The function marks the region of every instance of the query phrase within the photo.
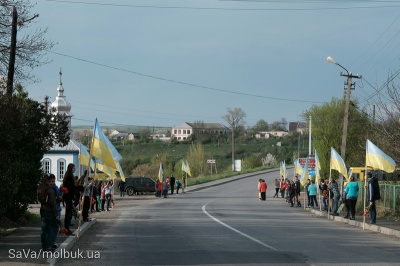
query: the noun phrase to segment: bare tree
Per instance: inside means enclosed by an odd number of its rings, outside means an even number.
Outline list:
[[[37,17],[40,15],[36,14],[31,14],[30,10],[34,5],[28,0],[0,0],[0,75],[7,76],[9,64],[11,48],[12,16],[14,6],[18,13],[18,33],[16,46],[15,63],[15,75],[14,82],[21,82],[25,81],[30,82],[36,82],[38,81],[35,76],[31,72],[33,69],[50,62],[44,58],[46,50],[50,50],[54,46],[54,42],[44,39],[48,29],[43,29],[29,30]]]
[[[382,149],[396,161],[400,161],[400,92],[400,88],[394,84],[392,76],[387,80],[386,90],[388,97],[379,95],[378,103],[376,106],[376,110],[373,117],[375,127],[374,134],[367,137],[374,139],[378,146]]]
[[[246,113],[240,108],[234,108],[233,110],[230,108],[228,108],[228,113],[221,117],[232,127],[230,128],[235,129],[239,127],[239,126],[243,126],[244,128],[245,122],[244,118],[246,117]]]

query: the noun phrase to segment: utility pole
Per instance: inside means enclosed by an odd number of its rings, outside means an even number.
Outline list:
[[[46,113],[50,112],[48,110],[48,105],[49,101],[47,100],[49,100],[49,96],[46,95],[44,99],[44,104],[46,112]]]
[[[13,84],[15,68],[16,47],[17,31],[17,22],[18,16],[16,7],[14,5],[13,9],[12,18],[12,26],[11,39],[10,54],[8,71],[7,84],[7,93],[10,97],[11,96],[13,92]]]
[[[340,75],[343,76],[347,77],[347,90],[345,102],[345,111],[344,115],[343,132],[342,136],[341,155],[341,156],[344,162],[345,160],[347,135],[348,123],[348,115],[349,111],[350,97],[352,86],[352,78],[358,78],[358,79],[362,78],[362,76],[357,74],[358,75],[354,75],[345,68],[330,57],[328,57],[327,60],[329,62],[337,65],[346,71],[346,73],[341,72]],[[343,176],[344,175],[340,174],[340,183],[341,191],[343,194]]]
[[[347,77],[347,90],[345,102],[345,111],[344,115],[343,132],[342,136],[341,155],[341,156],[344,162],[345,161],[346,141],[347,141],[348,121],[348,117],[350,101],[351,89],[353,84],[352,83],[352,78],[357,78],[359,79],[363,77],[360,75],[352,75],[352,73],[347,71],[348,70],[341,66],[342,68],[346,70],[347,74],[342,72],[341,73],[340,75],[343,76]]]

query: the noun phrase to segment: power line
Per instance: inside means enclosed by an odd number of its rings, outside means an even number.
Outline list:
[[[178,6],[168,6],[146,5],[119,4],[104,3],[94,2],[72,1],[64,0],[45,0],[43,1],[61,3],[90,5],[103,6],[121,7],[140,8],[166,9],[177,9],[200,10],[212,10],[235,11],[308,11],[331,10],[340,10],[363,9],[388,8],[399,8],[399,5],[393,6],[394,5],[382,6],[368,6],[346,7],[325,7],[303,8],[235,8],[213,7],[200,7]]]
[[[266,99],[284,101],[298,102],[311,103],[323,103],[325,102],[312,101],[292,99],[272,97],[252,94],[245,93],[232,91],[228,90],[215,88],[206,86],[198,85],[186,82],[179,81],[171,79],[163,78],[151,75],[141,73],[125,69],[104,64],[68,55],[56,52],[46,50],[44,51],[62,56],[70,58],[84,62],[100,66],[116,70],[133,74],[163,81],[184,85],[191,87],[199,88],[204,89],[239,95]]]

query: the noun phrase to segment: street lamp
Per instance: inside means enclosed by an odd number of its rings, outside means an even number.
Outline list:
[[[348,114],[349,110],[350,98],[352,82],[352,78],[358,78],[358,79],[362,78],[362,76],[357,74],[358,75],[352,75],[352,73],[350,72],[344,67],[338,63],[331,57],[329,57],[331,56],[327,57],[327,61],[336,65],[337,65],[346,71],[346,73],[341,72],[340,75],[343,76],[347,77],[347,91],[346,96],[345,109],[343,127],[342,141],[341,150],[341,156],[343,160],[344,161],[345,161],[346,141],[347,137],[348,121]],[[343,191],[343,177],[344,176],[340,175],[341,181],[341,185]]]

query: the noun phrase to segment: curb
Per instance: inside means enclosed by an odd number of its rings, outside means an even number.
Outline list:
[[[308,211],[315,214],[320,217],[325,217],[332,221],[339,222],[349,224],[349,225],[358,227],[363,228],[363,222],[360,222],[355,220],[351,220],[338,216],[334,216],[330,214],[329,213],[329,218],[327,213],[312,209],[308,209]],[[380,226],[374,224],[372,225],[365,223],[365,230],[367,230],[396,237],[400,238],[400,231]]]
[[[74,232],[75,236],[69,236],[57,249],[53,254],[57,254],[59,256],[50,257],[52,258],[47,259],[47,263],[51,265],[55,265],[56,264],[58,260],[63,258],[62,254],[66,253],[65,252],[70,250],[78,240],[76,236],[77,232],[77,228]],[[91,218],[90,222],[86,222],[81,226],[80,233],[80,237],[94,224],[96,223],[97,219],[95,218]]]

